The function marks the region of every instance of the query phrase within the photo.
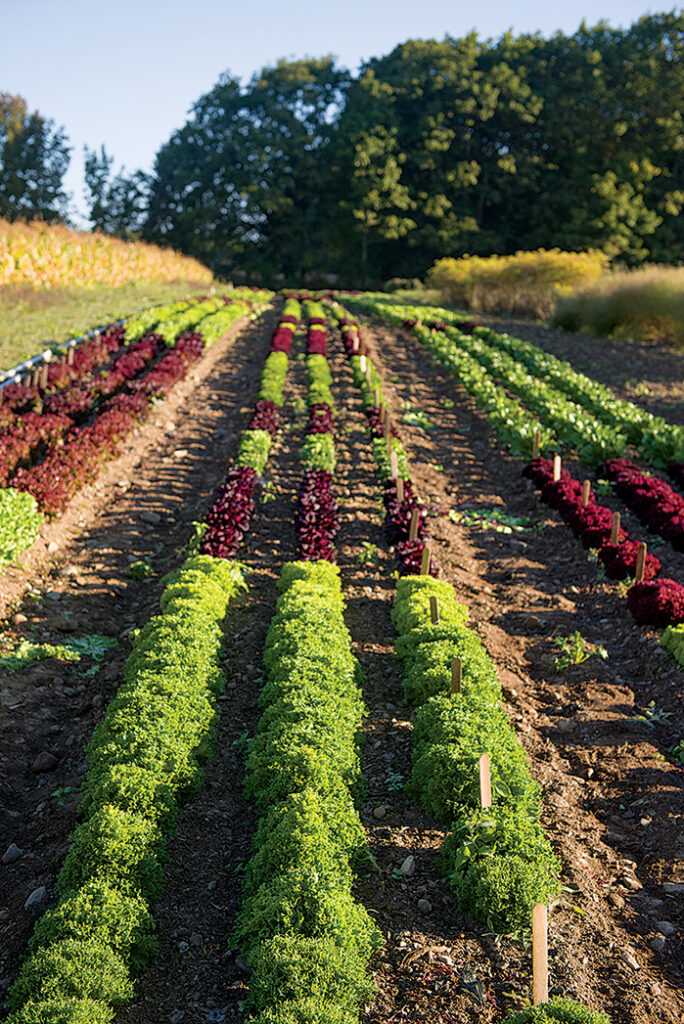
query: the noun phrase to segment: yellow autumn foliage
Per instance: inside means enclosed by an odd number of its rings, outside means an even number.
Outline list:
[[[212,272],[198,261],[169,249],[140,242],[128,242],[96,232],[86,233],[37,221],[30,223],[17,222],[11,223],[0,219],[0,285],[29,285],[37,289],[70,286],[89,288],[98,285],[118,286],[137,281],[163,282],[178,280],[209,283],[213,280]]]
[[[447,257],[436,261],[427,274],[426,286],[440,290],[442,302],[484,312],[495,312],[542,318],[550,316],[558,300],[597,280],[607,268],[608,258],[601,252],[565,252],[557,249],[541,250],[527,252],[520,251],[512,255],[484,257],[466,255],[460,258]]]

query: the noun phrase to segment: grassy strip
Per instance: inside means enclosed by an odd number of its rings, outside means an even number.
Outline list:
[[[9,994],[10,1024],[96,1024],[113,1020],[114,1008],[133,997],[132,977],[156,951],[149,902],[160,893],[165,840],[174,825],[177,804],[201,783],[201,762],[210,752],[215,701],[224,681],[219,661],[222,639],[221,623],[229,603],[245,585],[239,566],[224,560],[196,554],[168,578],[161,602],[162,612],[138,632],[125,668],[125,680],[93,735],[88,751],[90,765],[81,806],[84,822],[73,832],[71,849],[57,880],[60,902],[40,919],[30,942],[30,954]]]
[[[267,637],[264,660],[268,678],[259,700],[263,713],[247,759],[246,793],[257,802],[261,814],[252,858],[248,866],[243,906],[235,934],[251,968],[250,999],[254,1024],[323,1024],[357,1024],[359,1001],[371,999],[375,989],[365,970],[372,951],[382,940],[365,909],[354,902],[351,893],[354,866],[366,853],[365,837],[352,797],[361,787],[356,735],[364,712],[359,686],[360,669],[351,652],[351,639],[343,619],[343,601],[337,567],[326,561],[286,563],[279,583],[280,595]]]
[[[595,283],[560,301],[551,320],[551,324],[572,331],[585,331],[602,337],[609,336],[640,341],[644,339],[663,341],[681,348],[684,344],[684,268],[654,265],[628,271],[611,273]]]
[[[181,280],[169,283],[138,282],[112,287],[100,285],[88,289],[77,287],[61,287],[38,291],[29,286],[0,285],[0,367],[9,368],[45,349],[63,343],[88,331],[127,317],[144,307],[176,302],[179,295],[206,294],[207,286],[199,283]],[[220,293],[230,294],[227,289],[219,289]]]

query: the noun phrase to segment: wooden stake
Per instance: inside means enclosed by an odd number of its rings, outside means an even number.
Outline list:
[[[46,389],[48,382],[48,366],[46,362],[42,368],[40,382],[41,387],[43,390]]]
[[[533,439],[532,454],[532,458],[534,459],[538,458],[539,454],[540,442],[540,430],[536,428]]]
[[[451,695],[460,694],[462,691],[462,662],[460,658],[455,658],[452,660],[451,671]]]
[[[620,525],[620,513],[616,511],[613,515],[611,530],[610,541],[611,544],[617,544],[618,542]]]
[[[581,507],[588,507],[591,490],[590,479],[585,479],[583,482],[582,490]]]
[[[533,948],[533,1005],[538,1005],[548,1001],[548,925],[547,908],[545,904],[539,903],[534,906],[532,914]]]
[[[413,508],[412,512],[409,531],[409,541],[412,542],[416,540],[417,536],[419,517],[419,513],[417,508]]]
[[[40,370],[34,370],[32,377],[32,386],[37,387],[39,383],[40,379]]]
[[[404,482],[402,477],[397,476],[396,483],[397,499],[400,504],[404,502]]]
[[[555,453],[553,461],[553,482],[558,482],[561,477],[561,456]]]
[[[440,619],[439,615],[439,611],[438,600],[433,594],[430,598],[430,608],[431,620],[432,624],[439,624]],[[428,560],[429,558],[429,552],[427,548],[423,552],[428,551]]]
[[[67,354],[67,363],[69,366],[73,365],[75,351],[73,346],[68,349]]]
[[[491,788],[490,759],[488,754],[482,754],[479,759],[480,795],[482,808],[491,807],[492,803]]]
[[[380,407],[380,398],[379,389],[376,388],[374,391],[374,403],[375,407]]]
[[[645,542],[640,542],[638,547],[635,574],[635,581],[638,583],[643,583],[647,550],[647,546]]]
[[[421,564],[421,575],[429,575],[430,563],[430,558],[431,556],[429,547],[425,546],[422,553]],[[439,622],[439,612],[436,598],[432,597],[430,599],[430,603],[432,622],[435,623]],[[434,614],[433,611],[433,601],[434,603]]]
[[[360,357],[360,369],[362,373],[366,373],[367,366],[366,365],[366,357],[362,354]]]
[[[391,451],[391,438],[390,421],[388,415],[384,422],[384,436],[388,447],[388,451]]]
[[[393,450],[390,455],[390,464],[391,476],[393,480],[397,481],[398,477],[398,459],[397,452]]]

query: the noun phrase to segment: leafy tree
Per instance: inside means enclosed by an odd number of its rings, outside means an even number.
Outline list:
[[[25,100],[21,97],[2,93],[0,97],[0,216],[10,220],[40,218],[49,221],[62,219],[65,214],[68,197],[63,188],[63,179],[69,164],[70,153],[64,128],[55,128],[54,123],[37,112],[30,113]]]
[[[173,135],[157,156],[146,233],[150,239],[168,242],[207,261],[217,270],[230,274],[237,264],[271,278],[275,276],[300,280],[322,267],[330,172],[325,155],[335,131],[335,114],[348,83],[348,73],[336,68],[330,56],[318,60],[282,61],[257,73],[243,90],[238,80],[225,74],[213,90],[198,101],[187,124]]]
[[[125,238],[137,237],[141,232],[147,216],[150,176],[139,170],[129,175],[124,169],[112,176],[113,157],[107,154],[103,145],[99,154],[85,146],[85,173],[86,197],[90,206],[90,221],[93,229]]]

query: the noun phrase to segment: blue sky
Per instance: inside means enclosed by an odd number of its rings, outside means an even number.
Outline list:
[[[475,28],[481,38],[495,38],[511,28],[515,34],[540,31],[545,37],[558,30],[572,34],[584,18],[590,26],[602,19],[614,27],[627,26],[642,15],[671,7],[648,8],[641,0],[571,0],[560,7],[543,0],[492,1],[480,4],[460,4],[443,0],[396,0],[392,3],[354,0],[331,4],[312,0],[239,0],[168,0],[152,3],[141,0],[116,0],[115,4],[87,0],[2,0],[3,51],[0,66],[0,92],[23,95],[29,105],[65,128],[74,151],[66,185],[74,195],[74,208],[83,210],[83,145],[98,149],[103,143],[119,168],[151,170],[157,148],[184,122],[191,105],[214,85],[221,72],[228,71],[246,81],[262,67],[282,57],[295,58],[333,53],[342,65],[354,70],[369,57],[383,55],[408,38],[442,38],[447,34],[460,37]]]

